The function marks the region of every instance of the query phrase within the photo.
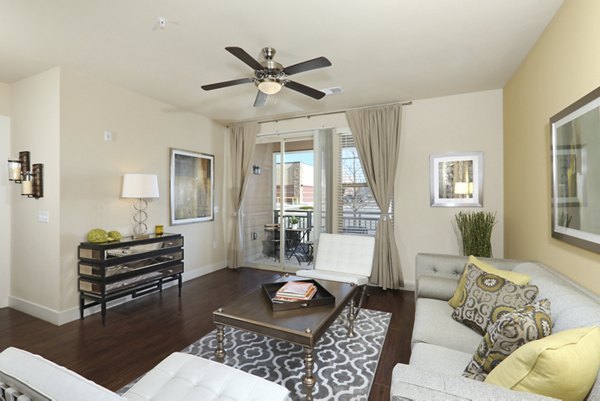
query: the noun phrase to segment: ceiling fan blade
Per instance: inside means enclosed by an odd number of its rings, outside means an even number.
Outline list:
[[[265,105],[267,101],[268,97],[268,95],[263,92],[259,90],[258,91],[254,104],[254,107],[261,107]]]
[[[263,70],[264,68],[260,63],[246,52],[246,51],[239,47],[226,47],[225,49],[233,55],[255,70]]]
[[[325,93],[315,89],[299,83],[294,81],[287,81],[284,85],[288,88],[299,92],[305,95],[312,97],[316,99],[321,99],[326,95]]]
[[[327,67],[332,65],[328,59],[324,57],[319,57],[317,58],[289,66],[283,69],[283,72],[287,75],[292,75],[298,73],[320,68]]]
[[[236,85],[241,84],[254,82],[252,78],[242,78],[240,79],[232,80],[223,82],[205,85],[201,86],[201,88],[207,91],[222,88]]]

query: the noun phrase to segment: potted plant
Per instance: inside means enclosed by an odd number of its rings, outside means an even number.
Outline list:
[[[461,212],[454,217],[462,240],[462,249],[465,256],[471,255],[481,257],[492,257],[492,253],[491,236],[493,227],[496,223],[495,218],[495,213],[481,211],[477,212]]]
[[[298,227],[299,219],[295,216],[290,216],[288,221],[291,226],[292,229],[297,229]]]

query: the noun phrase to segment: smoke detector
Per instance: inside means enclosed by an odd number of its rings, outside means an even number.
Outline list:
[[[337,86],[335,87],[333,87],[321,89],[321,91],[325,93],[327,95],[325,96],[335,95],[343,93],[343,89],[341,87]]]

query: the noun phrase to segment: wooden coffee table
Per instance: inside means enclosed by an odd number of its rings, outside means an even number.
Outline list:
[[[316,343],[341,312],[346,304],[350,304],[348,333],[349,337],[354,337],[355,304],[354,300],[358,290],[356,285],[323,280],[317,281],[335,297],[335,304],[273,312],[271,305],[262,287],[213,312],[213,319],[217,328],[217,347],[215,351],[216,360],[223,361],[225,357],[224,346],[224,326],[229,326],[297,344],[304,348],[305,373],[303,381],[307,391],[307,400],[313,400],[312,393],[316,380],[313,374],[313,351]]]

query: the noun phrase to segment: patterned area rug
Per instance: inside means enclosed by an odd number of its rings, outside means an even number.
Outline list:
[[[314,351],[315,364],[313,372],[317,379],[317,384],[313,391],[314,400],[356,401],[368,399],[369,394],[391,317],[391,313],[362,309],[355,322],[355,338],[347,338],[347,310],[343,311],[318,342]],[[225,343],[226,357],[224,363],[228,365],[282,385],[289,389],[293,400],[304,400],[305,390],[302,380],[304,373],[304,353],[302,347],[288,342],[225,327]],[[185,349],[184,352],[214,360],[214,351],[216,347],[216,329]]]
[[[324,334],[315,347],[313,373],[318,381],[313,391],[314,400],[341,401],[367,401],[391,317],[390,313],[365,309],[361,310],[355,322],[355,338],[347,338],[347,308],[342,313]],[[304,353],[301,346],[232,328],[226,326],[224,344],[226,353],[225,364],[277,383],[284,386],[290,390],[292,400],[305,400],[305,390],[302,380],[304,373]],[[188,353],[213,360],[216,347],[216,329],[186,348],[182,352]],[[122,394],[136,382],[132,382],[117,393]]]

